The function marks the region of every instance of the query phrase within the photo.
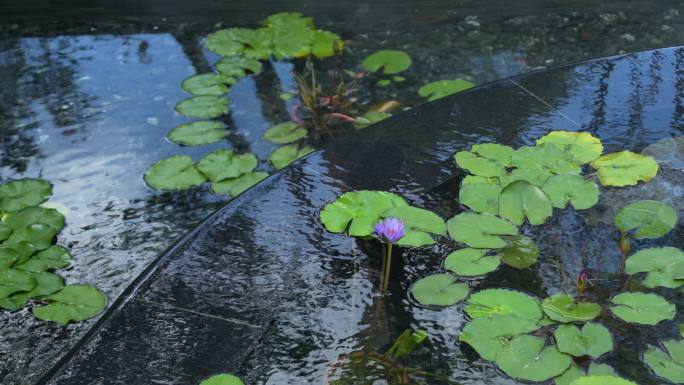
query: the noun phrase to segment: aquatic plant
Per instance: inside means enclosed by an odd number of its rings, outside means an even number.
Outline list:
[[[374,231],[379,240],[383,243],[384,250],[383,255],[382,274],[381,285],[383,292],[387,292],[389,282],[392,258],[392,246],[397,242],[404,237],[405,233],[404,228],[404,222],[394,217],[388,217],[381,220],[374,226]]]
[[[410,57],[406,52],[398,50],[381,50],[373,53],[366,57],[362,62],[363,68],[372,73],[376,73],[384,75],[393,75],[395,76],[378,79],[376,83],[378,86],[385,87],[389,86],[393,82],[400,82],[405,80],[405,78],[396,74],[407,70],[412,65],[412,61]]]
[[[214,375],[200,382],[200,385],[244,385],[244,382],[238,377],[232,374],[225,373],[221,374]]]
[[[426,97],[428,101],[432,101],[469,89],[475,86],[474,83],[461,79],[453,79],[451,80],[441,80],[425,84],[419,88],[418,93],[421,97]]]

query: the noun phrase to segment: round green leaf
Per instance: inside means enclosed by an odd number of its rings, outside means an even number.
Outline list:
[[[54,238],[59,231],[56,230],[48,225],[40,223],[30,224],[30,225],[15,229],[10,236],[5,242],[5,244],[11,246],[18,243],[27,242],[33,245],[38,250],[42,250],[47,248],[51,245]]]
[[[603,151],[603,147],[599,139],[586,132],[553,131],[537,140],[538,145],[546,143],[550,143],[558,147],[562,150],[571,154],[575,162],[581,164],[588,163],[599,157]]]
[[[61,324],[66,324],[71,321],[81,321],[95,316],[101,312],[106,306],[106,298],[103,292],[92,286],[84,285],[70,285],[65,287],[60,291],[44,298],[50,302],[47,306],[35,307],[32,309],[33,313],[38,319],[55,322]]]
[[[589,376],[585,377],[579,378],[570,383],[570,385],[639,385],[631,381],[626,380],[616,376]]]
[[[539,225],[544,223],[552,214],[552,205],[549,199],[541,189],[525,181],[516,181],[505,187],[502,191],[499,200],[499,212],[500,216],[517,225],[522,225],[526,217],[531,225]]]
[[[26,241],[22,241],[9,245],[6,244],[0,245],[0,269],[3,269],[22,264],[28,260],[34,254],[37,249],[36,246]]]
[[[487,255],[489,250],[483,249],[477,249],[468,248],[451,252],[444,261],[444,268],[458,275],[465,276],[478,276],[486,274],[497,269],[500,263],[500,258],[496,255]]]
[[[523,293],[515,291],[503,289],[486,289],[473,294],[468,300],[468,304],[465,308],[465,312],[472,318],[487,317],[497,317],[503,315],[513,315],[523,319],[528,319],[536,323],[541,320],[543,315],[539,301],[535,298]]]
[[[589,367],[588,372],[587,370],[587,375],[592,376],[618,376],[614,369],[610,366],[605,364],[601,364],[594,362],[592,362]]]
[[[234,84],[235,80],[229,77],[212,73],[207,73],[205,74],[198,74],[185,79],[181,84],[182,89],[191,94],[198,96],[216,96],[225,95],[229,90],[228,84]]]
[[[272,143],[279,144],[285,144],[294,142],[307,136],[307,130],[293,122],[285,122],[268,128],[263,135],[266,140]]]
[[[258,161],[257,157],[253,154],[249,153],[243,154],[234,154],[233,150],[221,149],[208,154],[197,163],[197,169],[205,175],[211,182],[219,182],[227,179],[236,178],[246,173],[250,172],[256,168]]]
[[[215,375],[209,378],[202,381],[199,385],[244,385],[243,381],[238,377],[234,375],[230,374],[218,374],[220,375]]]
[[[216,118],[231,111],[228,105],[230,101],[228,98],[221,96],[196,96],[180,101],[175,108],[178,113],[187,117],[192,118],[204,119],[211,118]]]
[[[537,187],[542,187],[553,174],[542,166],[531,165],[524,168],[518,168],[511,171],[509,173],[499,177],[501,186],[507,186],[516,181],[525,181]]]
[[[622,232],[626,232],[632,230],[636,230],[634,236],[636,239],[652,239],[662,237],[672,230],[677,223],[678,219],[675,210],[670,206],[660,202],[651,200],[640,200],[625,207],[616,215],[615,220],[616,227]]]
[[[539,168],[553,174],[580,174],[581,169],[573,160],[572,154],[564,151],[552,144],[548,143],[543,143],[533,147],[525,146],[518,149],[512,156],[512,165],[518,168],[523,168],[534,169]]]
[[[463,186],[471,184],[494,184],[498,185],[499,183],[499,178],[493,177],[485,177],[474,175],[466,175],[461,182],[461,186]]]
[[[243,32],[247,29],[235,28],[231,28],[229,29],[225,29],[213,32],[207,36],[205,43],[206,48],[220,55],[226,56],[239,55],[243,50],[243,42],[245,33]]]
[[[664,320],[670,320],[674,318],[676,311],[675,306],[667,301],[659,295],[634,292],[632,293],[623,293],[615,296],[612,301],[616,306],[611,307],[612,312],[618,317],[626,322],[649,325],[655,325]]]
[[[185,190],[194,186],[198,186],[206,181],[206,177],[197,170],[191,157],[178,155],[158,161],[147,170],[144,176],[144,180],[149,187],[159,190]]]
[[[576,210],[580,210],[587,209],[594,206],[598,202],[599,196],[599,191],[598,186],[594,183],[585,179],[581,176],[573,174],[566,174],[562,175],[554,175],[547,179],[542,188],[552,202],[553,206],[561,209],[565,208],[569,201]]]
[[[576,302],[572,296],[564,293],[559,293],[552,296],[545,298],[542,303],[542,309],[549,318],[555,321],[564,323],[589,321],[597,317],[601,311],[600,305],[589,302]]]
[[[559,352],[556,346],[545,346],[545,338],[528,335],[523,335],[516,338],[507,346],[498,351],[496,355],[496,362],[501,370],[511,377],[523,380],[539,382],[548,380],[561,374],[567,370],[572,362],[572,358],[568,355]]]
[[[585,373],[583,369],[578,366],[573,362],[567,370],[559,376],[554,379],[554,385],[570,385],[571,382],[578,378],[584,377]]]
[[[446,225],[443,219],[430,211],[415,207],[405,206],[400,207],[394,207],[389,209],[381,214],[382,218],[394,217],[404,221],[406,234],[396,244],[402,246],[407,246],[418,247],[434,243],[433,238],[427,233],[442,235],[446,235]]]
[[[59,245],[54,245],[37,253],[25,262],[15,266],[16,269],[34,272],[40,272],[50,270],[62,269],[68,266],[71,260],[71,255],[67,249]]]
[[[428,101],[432,101],[474,87],[474,83],[461,79],[454,79],[452,80],[442,80],[429,83],[424,85],[419,88],[418,92],[420,96],[428,98]]]
[[[659,286],[670,288],[676,288],[684,284],[684,280],[675,277],[678,268],[682,267],[684,262],[684,252],[674,247],[665,247],[661,248],[649,248],[640,250],[631,256],[626,260],[625,273],[630,274],[643,273],[647,273],[646,277],[643,282],[644,285],[651,288]]]
[[[20,259],[20,255],[17,251],[10,247],[3,244],[0,248],[0,270],[7,269],[11,267]]]
[[[257,73],[261,72],[262,64],[256,59],[243,56],[234,56],[232,57],[226,57],[215,64],[216,68],[223,77],[230,79],[234,78],[238,79],[246,76],[247,72]]]
[[[395,74],[404,71],[410,67],[412,63],[410,56],[406,52],[397,50],[380,50],[370,55],[363,60],[362,65],[365,69],[371,72],[376,72],[383,68],[383,74]]]
[[[499,210],[499,198],[502,188],[498,184],[484,183],[473,184],[472,182],[468,184],[462,184],[462,185],[459,191],[459,200],[463,205],[467,206],[476,212],[497,215]]]
[[[35,288],[37,283],[33,274],[25,271],[13,269],[4,269],[0,271],[0,299],[6,298],[15,293],[22,292],[27,292]]]
[[[0,185],[0,211],[9,212],[14,212],[30,206],[36,206],[46,201],[52,193],[52,185],[48,181],[41,179],[19,179]]]
[[[12,228],[4,222],[0,222],[0,241],[2,241],[8,238],[12,232]]]
[[[456,277],[450,274],[434,274],[420,279],[412,285],[411,292],[416,301],[424,305],[429,305],[448,306],[453,305],[461,301],[467,297],[469,293],[469,288],[467,284],[458,282]]]
[[[473,248],[501,248],[507,246],[507,242],[500,236],[512,236],[517,235],[518,231],[516,226],[504,219],[488,214],[462,213],[450,219],[447,223],[448,234],[456,241],[464,243]]]
[[[313,55],[319,58],[323,58],[333,56],[342,50],[344,43],[337,34],[327,31],[316,30],[312,36],[311,47],[311,51]]]
[[[504,175],[506,171],[506,167],[510,166],[514,150],[510,147],[492,143],[481,144],[473,145],[470,152],[466,151],[457,152],[454,157],[459,167],[464,169],[475,175],[486,177],[498,177]]]
[[[576,357],[589,356],[595,359],[609,352],[613,349],[613,341],[610,332],[602,325],[597,323],[589,322],[584,325],[581,330],[574,325],[567,324],[559,326],[554,333],[554,335],[559,351]]]
[[[58,232],[64,227],[65,219],[63,215],[56,210],[51,208],[46,208],[38,206],[31,207],[28,207],[10,215],[6,220],[6,224],[15,230],[23,228],[33,224],[43,224],[48,226]]]
[[[605,155],[591,162],[591,166],[596,169],[601,183],[607,186],[621,186],[636,185],[639,181],[643,181],[647,182],[656,176],[659,167],[655,160],[651,157],[642,155],[628,151],[622,151]]]
[[[169,140],[179,145],[194,146],[204,145],[214,143],[226,137],[226,131],[223,123],[216,121],[196,121],[193,122],[182,124],[171,130],[167,136]]]
[[[320,219],[328,231],[335,233],[341,233],[347,231],[350,236],[367,236],[373,233],[373,227],[379,220],[382,213],[394,207],[401,207],[408,206],[405,200],[398,195],[386,192],[376,191],[364,191],[346,192],[335,201],[326,205],[320,214]]]
[[[268,173],[264,172],[248,172],[237,178],[227,179],[217,182],[213,182],[211,185],[211,189],[213,193],[223,195],[228,195],[232,197],[236,197],[245,191],[258,183],[267,177],[268,177]]]
[[[354,122],[357,128],[364,128],[372,124],[386,119],[392,116],[390,113],[382,112],[368,112],[363,115],[356,118]]]
[[[497,352],[509,344],[512,339],[520,335],[534,331],[539,327],[535,321],[518,317],[514,315],[500,315],[498,316],[489,318],[485,317],[472,319],[464,327],[459,336],[459,340],[466,343],[475,349],[482,358],[488,360],[495,360]]]
[[[536,263],[538,259],[539,251],[537,245],[531,238],[524,236],[516,236],[508,241],[508,244],[500,250],[501,258],[505,264],[518,269],[528,268]]]
[[[269,160],[278,171],[301,157],[305,156],[314,151],[312,147],[307,146],[301,147],[295,144],[290,144],[278,148],[271,153],[269,157]]]
[[[64,287],[64,283],[63,278],[56,274],[48,272],[37,272],[32,274],[36,280],[36,285],[31,291],[17,293],[5,298],[0,299],[0,308],[11,310],[19,310],[25,307],[28,300],[32,298],[44,296],[52,294],[58,291]]]
[[[661,342],[664,350],[654,346],[650,346],[643,356],[644,361],[651,369],[658,376],[674,383],[680,384],[684,383],[684,341],[670,340]]]

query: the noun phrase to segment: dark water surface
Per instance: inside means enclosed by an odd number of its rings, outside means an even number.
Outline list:
[[[76,2],[58,6],[44,0],[25,4],[0,5],[0,178],[44,177],[56,185],[52,203],[66,209],[67,226],[57,241],[69,247],[75,259],[70,269],[62,272],[69,283],[91,283],[103,289],[112,302],[157,255],[226,201],[200,188],[183,193],[163,194],[148,190],[141,178],[148,165],[174,154],[188,154],[196,158],[223,146],[249,149],[260,157],[262,170],[271,170],[264,160],[274,147],[260,138],[266,128],[287,118],[277,93],[291,88],[290,64],[274,63],[260,76],[246,78],[232,89],[234,134],[225,142],[209,146],[182,148],[164,139],[168,130],[188,120],[174,113],[173,106],[187,95],[178,86],[185,77],[207,70],[214,57],[203,51],[199,39],[221,26],[253,27],[268,14],[292,9],[314,16],[318,26],[340,33],[350,47],[341,60],[345,68],[356,69],[364,56],[378,48],[404,49],[415,61],[400,89],[378,90],[366,83],[359,92],[361,105],[395,97],[409,107],[420,102],[414,90],[427,81],[461,77],[480,83],[540,68],[581,60],[684,43],[683,5],[672,0],[649,4],[637,1],[596,2],[527,2],[520,4],[497,2],[283,2],[227,4],[221,1],[167,2]],[[625,146],[639,150],[660,138],[681,135],[683,89],[680,75],[684,67],[681,53],[675,52],[594,65],[535,78],[524,85],[562,113],[550,113],[540,105],[513,119],[509,113],[539,101],[518,89],[512,96],[486,100],[476,113],[492,115],[486,129],[458,122],[476,119],[455,114],[447,129],[459,131],[459,141],[441,139],[421,115],[396,133],[398,139],[434,146],[428,155],[445,163],[454,150],[485,140],[527,143],[551,129],[586,129],[598,134],[611,151]],[[317,336],[318,323],[302,339],[301,351],[281,342],[295,353],[283,357],[308,357],[293,364],[282,364],[270,378],[268,363],[281,353],[276,343],[273,352],[260,352],[241,361],[243,374],[271,383],[286,383],[317,374],[325,363],[366,341],[349,337],[364,331],[363,310],[372,303],[365,269],[356,275],[349,271],[348,240],[336,239],[334,248],[322,253],[310,248],[296,251],[309,257],[294,261],[288,274],[339,283],[341,294],[358,297],[330,310],[322,302],[329,293],[316,293],[313,299],[295,297],[278,305],[293,311],[291,325],[310,320],[305,314],[319,310],[338,327],[336,312],[348,315],[349,328]],[[93,321],[63,327],[34,320],[28,310],[14,313],[0,312],[0,381],[4,384],[32,384],[92,326]],[[424,195],[452,177],[453,167],[441,162],[427,181],[414,173],[398,174],[376,186],[360,183],[353,188],[390,188],[421,204],[451,216],[454,207],[439,208],[456,197],[446,184],[444,197]],[[313,209],[348,187],[325,190],[325,178],[308,181],[301,175],[301,185],[271,201],[274,210],[299,212],[311,228],[319,228]],[[439,314],[412,306],[392,328],[407,324],[419,325],[444,338],[442,349],[454,349],[453,332],[461,323],[459,308],[450,309]],[[436,256],[424,265],[407,263],[405,285],[436,267]],[[310,159],[318,173],[337,179],[336,159],[318,158]],[[543,269],[537,290],[559,288],[553,270]],[[283,276],[261,276],[264,269],[256,267],[244,281],[284,282]],[[390,172],[398,161],[387,154],[366,160]],[[269,220],[265,216],[233,231],[260,233],[267,230],[255,225]],[[475,369],[483,377],[484,370],[458,360],[459,379]],[[335,348],[309,357],[310,347],[323,345],[334,340]],[[197,327],[191,322],[179,325],[163,324],[172,333]],[[433,317],[446,317],[454,323],[446,332]],[[203,376],[197,372],[177,376],[180,384]],[[241,297],[246,305],[263,293],[257,290]],[[585,227],[565,218],[580,239]],[[263,245],[253,254],[279,254]],[[210,285],[204,277],[187,276],[199,285]],[[139,360],[155,367],[154,360],[141,354]],[[606,268],[614,267],[615,260],[606,253]],[[362,168],[344,171],[346,176],[365,172]],[[168,364],[168,355],[158,359],[160,368]],[[301,189],[315,191],[315,203]],[[304,365],[302,376],[289,365]],[[568,275],[581,267],[570,263]],[[312,267],[310,258],[325,260]],[[378,145],[368,133],[368,146]],[[422,258],[407,253],[408,262]],[[252,365],[262,368],[251,373],[246,368]],[[195,341],[176,341],[191,347]],[[498,127],[510,127],[503,136]],[[348,305],[362,310],[349,313]]]

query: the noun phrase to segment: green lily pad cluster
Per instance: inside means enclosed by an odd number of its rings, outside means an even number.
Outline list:
[[[40,179],[22,179],[8,182],[0,186],[0,308],[15,311],[31,306],[33,314],[39,319],[64,324],[74,321],[80,321],[93,317],[101,312],[106,305],[106,297],[101,291],[94,287],[86,285],[65,285],[64,279],[54,272],[66,268],[70,264],[71,256],[66,248],[53,243],[56,237],[65,225],[65,217],[54,209],[40,206],[52,195],[52,186],[48,181]]]
[[[386,76],[377,81],[377,86],[386,87],[390,85],[394,82],[401,82],[406,80],[406,78],[397,74],[405,71],[412,66],[412,62],[411,58],[406,52],[399,50],[381,50],[373,53],[368,56],[362,61],[362,65],[368,72]]]
[[[173,191],[185,190],[202,184],[209,181],[213,193],[223,195],[236,196],[268,176],[266,172],[255,172],[254,170],[258,164],[258,160],[256,156],[250,153],[242,154],[235,154],[232,150],[220,149],[206,155],[199,161],[195,163],[190,156],[175,156],[161,160],[150,167],[144,175],[144,179],[148,186],[158,190]]]

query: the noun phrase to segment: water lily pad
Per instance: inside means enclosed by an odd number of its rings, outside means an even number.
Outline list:
[[[588,376],[577,379],[570,383],[570,385],[639,385],[635,383],[616,376]]]
[[[269,155],[269,160],[278,171],[298,159],[305,156],[314,151],[314,148],[307,146],[301,147],[295,144],[291,144],[280,147],[272,152],[270,156]]]
[[[539,301],[535,298],[523,293],[511,290],[503,289],[486,289],[472,294],[468,300],[468,304],[465,308],[465,312],[472,318],[487,317],[497,317],[503,315],[513,315],[519,318],[531,320],[536,324],[543,316],[542,310]]]
[[[536,330],[538,327],[534,321],[512,315],[501,315],[491,318],[484,317],[471,320],[465,325],[459,336],[459,340],[466,343],[475,349],[482,358],[488,360],[495,360],[497,352],[509,344],[513,338]]]
[[[5,298],[0,299],[0,308],[11,310],[19,310],[25,307],[28,300],[32,298],[44,296],[52,294],[60,290],[64,287],[64,282],[63,278],[56,274],[48,272],[37,272],[32,274],[36,281],[36,285],[31,291],[17,293]]]
[[[591,362],[588,371],[585,373],[583,369],[573,363],[568,370],[554,380],[556,385],[570,385],[574,380],[588,376],[611,376],[618,377],[614,369],[608,365]]]
[[[553,131],[537,140],[538,145],[546,143],[550,143],[557,146],[562,150],[571,154],[575,162],[581,164],[588,163],[598,158],[603,151],[603,147],[599,139],[589,133],[585,132]]]
[[[477,249],[468,248],[451,252],[444,261],[444,268],[458,275],[465,276],[478,276],[486,274],[495,270],[499,267],[501,261],[499,255],[488,255],[489,250],[483,249]]]
[[[542,308],[546,315],[554,321],[565,323],[574,322],[583,322],[591,320],[597,317],[601,311],[600,305],[589,302],[575,302],[574,298],[568,294],[563,293],[559,293],[552,296],[545,298],[542,303]]]
[[[577,210],[587,209],[594,206],[598,202],[599,196],[599,190],[596,184],[578,175],[572,174],[566,174],[562,175],[556,175],[549,177],[542,187],[543,190],[551,201],[554,207],[564,209],[569,202]]]
[[[15,266],[16,269],[34,272],[39,272],[66,268],[69,264],[71,260],[71,255],[67,249],[59,245],[54,245],[35,254],[31,258],[24,262]]]
[[[394,207],[403,207],[408,206],[405,200],[398,195],[386,192],[364,190],[345,193],[335,201],[326,205],[320,214],[320,219],[328,231],[335,233],[341,233],[347,231],[350,236],[368,236],[372,234],[374,225],[378,222],[382,213]]]
[[[457,152],[454,157],[459,167],[464,169],[475,175],[486,177],[498,177],[505,174],[506,168],[510,166],[511,161],[514,151],[511,147],[490,143],[472,145],[471,151],[465,151]]]
[[[434,274],[420,279],[412,285],[411,292],[416,301],[424,305],[450,306],[459,302],[466,298],[469,293],[469,288],[467,284],[458,282],[456,277],[450,274]]]
[[[198,186],[206,181],[206,177],[201,173],[197,169],[191,157],[178,155],[158,161],[147,170],[144,176],[144,180],[148,186],[154,189],[175,191],[188,189],[194,186]]]
[[[264,172],[248,172],[237,178],[227,179],[217,182],[213,182],[211,185],[212,192],[216,194],[228,195],[232,197],[236,197],[245,191],[258,183],[267,177],[268,177],[268,173]]]
[[[602,325],[597,323],[589,322],[584,325],[581,330],[577,326],[568,324],[559,326],[554,333],[555,340],[559,351],[576,357],[589,356],[595,359],[609,352],[613,349],[613,341],[610,332]]]
[[[272,143],[279,144],[285,144],[294,142],[307,136],[307,130],[293,122],[285,122],[268,128],[263,135],[266,140]]]
[[[220,375],[215,375],[209,378],[202,381],[199,385],[244,385],[243,381],[238,377],[234,375],[230,374],[218,374]]]
[[[106,306],[106,298],[103,292],[93,286],[83,285],[69,285],[57,292],[44,298],[51,303],[47,305],[33,308],[32,312],[38,319],[55,322],[61,324],[66,324],[72,321],[82,321],[93,317],[100,313]]]
[[[508,240],[508,244],[500,250],[501,259],[505,264],[518,269],[522,269],[527,268],[535,264],[538,260],[539,252],[537,245],[531,238],[524,236],[517,236]]]
[[[545,346],[545,338],[528,335],[522,335],[512,340],[510,344],[497,352],[496,357],[496,363],[502,371],[511,377],[522,380],[539,382],[548,380],[565,372],[572,362],[572,358],[569,355],[559,352],[556,346]]]
[[[25,242],[32,244],[37,250],[42,250],[48,248],[59,231],[46,224],[39,223],[36,223],[15,229],[10,236],[4,243],[10,247],[14,244]]]
[[[318,58],[324,58],[332,56],[341,51],[344,46],[343,40],[335,33],[328,31],[316,30],[311,37],[311,53]]]
[[[643,273],[647,273],[646,277],[643,282],[644,285],[651,288],[659,286],[670,288],[676,288],[684,284],[684,280],[675,278],[676,269],[681,268],[684,263],[684,252],[674,247],[664,247],[660,248],[649,248],[640,250],[628,258],[626,261],[625,273],[630,274]]]
[[[418,247],[435,243],[430,234],[446,235],[446,225],[443,219],[430,211],[415,207],[405,206],[400,207],[394,207],[382,213],[382,218],[394,217],[404,221],[405,227],[405,235],[396,244],[402,246]]]
[[[222,75],[211,73],[207,73],[205,74],[198,74],[185,79],[181,84],[182,89],[191,94],[198,96],[202,96],[206,95],[211,96],[216,96],[225,95],[229,90],[229,84],[235,84],[235,79]]]
[[[180,101],[175,108],[178,113],[187,117],[201,119],[216,118],[231,111],[228,105],[230,101],[228,98],[220,96],[196,96]]]
[[[64,227],[65,219],[63,215],[54,209],[37,206],[28,207],[10,215],[6,220],[6,224],[14,230],[26,227],[32,224],[43,224],[48,226],[59,232]]]
[[[233,57],[227,57],[222,59],[215,64],[217,71],[226,79],[239,79],[251,72],[257,74],[261,72],[262,68],[262,64],[257,60],[253,58],[242,56],[235,56]]]
[[[37,249],[34,245],[26,241],[24,241],[9,245],[5,244],[0,245],[0,270],[22,264],[27,261],[34,254]]]
[[[452,80],[442,80],[429,83],[424,85],[419,88],[418,92],[420,96],[428,98],[428,101],[432,101],[474,87],[474,83],[461,79],[454,79]]]
[[[473,248],[501,248],[507,246],[508,243],[501,236],[512,236],[517,235],[518,231],[516,226],[504,219],[488,214],[462,213],[450,219],[447,223],[448,232],[451,238],[459,242],[464,243]]]
[[[596,169],[601,183],[607,186],[621,186],[636,185],[639,181],[643,181],[647,182],[656,176],[659,167],[655,160],[651,157],[642,155],[628,151],[623,151],[605,155],[591,162],[591,166]]]
[[[386,119],[392,116],[390,113],[384,112],[379,112],[368,112],[365,114],[356,118],[354,122],[357,128],[364,128],[372,124]]]
[[[459,201],[464,205],[479,213],[484,213],[496,215],[499,211],[499,198],[502,188],[498,184],[486,183],[480,183],[476,184],[472,183],[462,184],[462,185],[459,191]]]
[[[680,340],[668,340],[662,342],[663,349],[654,346],[650,346],[643,356],[644,361],[651,369],[658,376],[674,383],[680,384],[684,384],[684,341]]]
[[[12,232],[12,228],[4,222],[0,222],[0,241],[2,241],[8,238]]]
[[[675,210],[670,206],[660,202],[651,200],[641,200],[625,207],[616,215],[615,220],[616,227],[622,232],[635,230],[634,237],[638,239],[642,239],[646,238],[651,239],[662,237],[672,230],[677,223],[678,219]]]
[[[211,182],[219,182],[227,179],[236,178],[246,173],[250,172],[256,168],[258,161],[257,157],[253,154],[249,153],[243,154],[235,154],[232,150],[224,149],[220,149],[208,154],[199,161],[196,166],[198,170],[208,177]]]
[[[239,28],[231,28],[215,31],[208,35],[205,42],[205,46],[211,51],[220,55],[226,56],[239,55],[244,49],[243,41],[245,40],[245,29]]]
[[[36,206],[46,201],[52,193],[52,185],[48,181],[41,179],[19,179],[0,185],[0,211],[9,212],[14,212],[30,206]]]
[[[518,168],[514,169],[508,173],[499,177],[500,185],[507,186],[516,181],[525,181],[537,187],[542,187],[553,174],[548,170],[540,166],[535,166],[531,165],[525,168]]]
[[[512,165],[518,168],[528,168],[533,169],[538,167],[553,174],[580,174],[581,170],[580,166],[573,162],[572,154],[564,151],[552,144],[548,143],[543,143],[536,146],[525,146],[518,149],[512,156]]]
[[[9,297],[11,295],[20,292],[27,292],[33,289],[37,283],[33,274],[25,271],[14,269],[4,269],[0,271],[0,299]]]
[[[395,74],[404,71],[410,67],[412,63],[410,56],[406,52],[397,50],[380,50],[370,55],[363,60],[362,65],[365,69],[371,72],[376,72],[382,69],[382,73],[387,74]]]
[[[655,325],[664,320],[670,320],[674,318],[676,311],[675,306],[659,295],[634,292],[632,293],[623,293],[615,296],[612,301],[616,306],[611,307],[612,312],[618,317],[626,322],[649,325]]]
[[[504,218],[517,225],[522,225],[526,217],[531,225],[539,225],[544,223],[552,214],[553,210],[551,202],[544,192],[539,188],[525,181],[517,181],[510,184],[503,189],[499,201],[499,215]]]
[[[226,132],[225,125],[218,121],[197,121],[193,122],[182,124],[171,130],[167,136],[174,143],[187,146],[196,146],[214,143],[226,137]]]
[[[499,183],[499,178],[493,177],[485,177],[474,175],[467,175],[462,179],[461,184],[463,186],[470,184],[494,184],[498,185]]]

